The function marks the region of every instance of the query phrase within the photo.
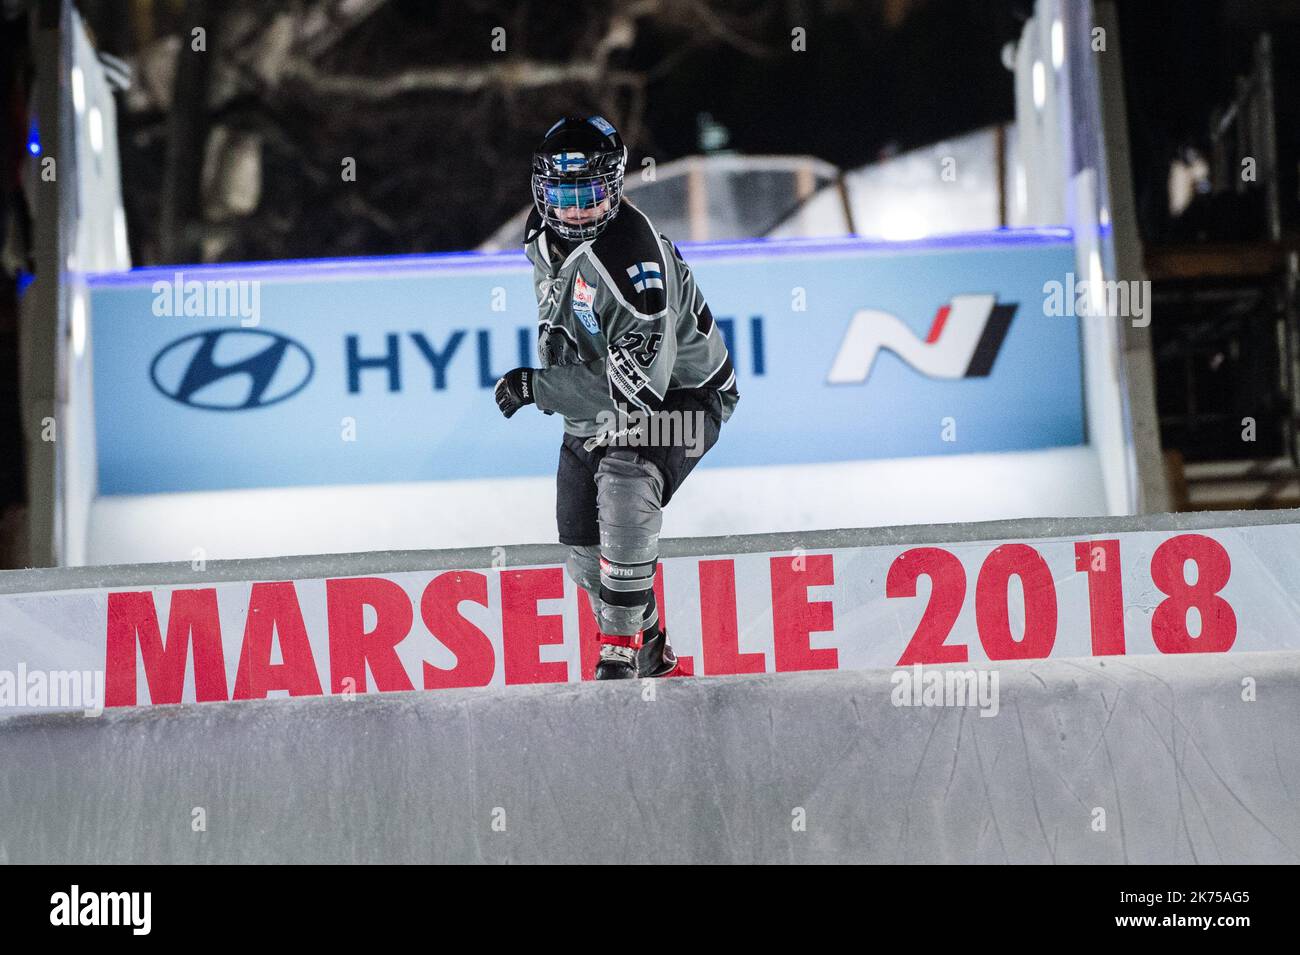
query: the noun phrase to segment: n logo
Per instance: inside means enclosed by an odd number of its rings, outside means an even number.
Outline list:
[[[995,295],[987,294],[954,295],[950,304],[940,307],[925,340],[921,340],[896,316],[879,310],[865,309],[855,313],[827,378],[829,384],[857,384],[866,380],[879,352],[886,348],[921,373],[934,378],[956,379],[987,376],[991,371],[1018,305],[1014,303],[998,304]]]

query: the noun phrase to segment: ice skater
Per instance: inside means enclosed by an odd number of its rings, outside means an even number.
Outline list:
[[[679,670],[653,595],[662,511],[700,458],[713,446],[739,399],[733,363],[705,300],[677,247],[622,195],[628,152],[614,126],[599,117],[561,119],[548,130],[532,161],[533,208],[525,230],[525,251],[532,264],[539,309],[538,368],[515,368],[497,381],[494,398],[507,419],[527,403],[565,418],[557,477],[558,540],[570,547],[566,570],[591,598],[601,643],[596,679],[673,676]]]

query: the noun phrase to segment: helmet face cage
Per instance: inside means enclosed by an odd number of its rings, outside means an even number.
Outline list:
[[[545,225],[567,240],[582,241],[595,238],[617,214],[620,208],[627,152],[611,126],[597,117],[590,120],[563,120],[555,125],[533,158],[532,190],[535,205]],[[596,214],[578,221],[571,210],[596,210]]]
[[[618,212],[621,200],[623,173],[621,165],[617,170],[594,176],[579,178],[561,178],[534,173],[533,178],[534,202],[545,224],[562,237],[573,240],[584,240],[595,238]],[[599,210],[596,215],[579,222],[562,218],[562,212],[569,209]]]

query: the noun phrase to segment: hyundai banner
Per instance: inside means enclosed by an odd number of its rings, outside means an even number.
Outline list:
[[[520,253],[142,269],[92,278],[91,335],[100,495],[544,475],[556,466],[562,421],[530,410],[507,422],[491,397],[495,379],[516,365],[535,365],[535,305],[530,268]],[[1084,444],[1083,382],[1077,317],[1045,314],[1045,284],[1066,281],[1075,261],[1067,232],[1014,231],[901,244],[861,240],[754,242],[683,247],[734,357],[741,400],[722,441],[701,466],[755,466],[1033,449]]]

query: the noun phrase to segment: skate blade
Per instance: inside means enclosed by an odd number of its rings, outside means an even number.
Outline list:
[[[664,672],[653,674],[646,674],[645,678],[662,679],[693,676],[689,669],[683,666],[679,658],[675,658],[672,667],[668,670]]]

